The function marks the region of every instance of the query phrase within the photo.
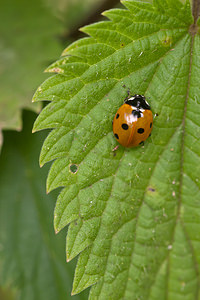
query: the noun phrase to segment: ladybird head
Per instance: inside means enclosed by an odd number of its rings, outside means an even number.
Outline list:
[[[126,104],[131,105],[131,106],[136,108],[139,109],[149,110],[151,109],[148,103],[143,95],[139,95],[137,94],[133,96],[130,96],[125,102]]]

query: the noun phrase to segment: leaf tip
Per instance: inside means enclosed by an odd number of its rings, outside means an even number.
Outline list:
[[[108,10],[104,11],[100,14],[103,16],[106,16],[107,18],[107,14]]]
[[[58,234],[60,231],[60,229],[57,223],[58,223],[57,218],[57,214],[54,214],[54,228],[55,234]]]
[[[36,124],[36,120],[35,122],[32,129],[32,133],[36,133],[38,130]]]
[[[67,263],[69,263],[73,258],[74,257],[70,257],[70,255],[68,251],[67,250],[66,259]]]
[[[66,259],[67,263],[69,263],[71,259],[68,257],[68,254]]]
[[[80,27],[79,30],[81,32],[85,33],[85,28],[88,26],[82,26],[84,27]]]
[[[44,163],[41,158],[41,156],[40,154],[39,165],[41,169],[44,165]]]
[[[71,296],[77,295],[77,294],[81,292],[82,291],[76,291],[74,288],[71,293]]]
[[[71,292],[71,296],[73,296],[81,292],[83,290],[78,290],[77,287],[73,286],[73,288]]]

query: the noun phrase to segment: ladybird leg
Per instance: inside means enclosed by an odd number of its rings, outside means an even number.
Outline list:
[[[144,141],[141,141],[139,144],[139,145],[144,146]]]
[[[112,150],[113,152],[117,150],[119,147],[119,145],[115,146]]]

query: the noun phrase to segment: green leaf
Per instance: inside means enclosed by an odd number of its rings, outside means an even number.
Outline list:
[[[24,112],[23,124],[24,129],[20,133],[12,131],[8,132],[4,131],[4,143],[0,160],[1,169],[0,176],[0,299],[40,300],[49,299],[55,300],[56,299],[63,300],[72,299],[71,295],[71,287],[74,267],[72,264],[66,265],[64,249],[65,239],[64,233],[58,236],[54,234],[52,221],[54,200],[58,193],[52,193],[49,200],[45,192],[44,182],[47,175],[48,167],[43,168],[41,171],[37,162],[41,145],[41,140],[45,137],[44,133],[31,134],[31,129],[35,118],[35,114],[28,112]],[[74,298],[78,300],[85,300],[88,296],[84,293]]]
[[[1,1],[0,18],[0,62],[1,60],[0,73],[1,77],[0,84],[0,129],[13,129],[21,130],[22,124],[21,118],[22,112],[22,108],[30,109],[39,112],[41,108],[41,103],[34,104],[30,102],[34,91],[40,82],[47,77],[41,71],[54,60],[61,49],[58,41],[55,37],[62,33],[63,27],[59,20],[54,16],[44,4],[43,0],[32,1],[28,2],[24,0],[10,0],[8,1]]]
[[[122,1],[127,9],[114,9],[104,13],[110,20],[87,26],[81,30],[91,36],[74,43],[63,52],[63,57],[48,68],[47,72],[58,73],[45,81],[33,96],[35,101],[47,100],[51,101],[40,114],[34,125],[34,130],[53,128],[44,143],[40,158],[41,165],[53,160],[47,181],[47,191],[63,186],[56,205],[54,223],[57,232],[69,224],[67,239],[67,256],[68,262],[80,253],[72,289],[75,294],[92,285],[89,299],[173,299],[196,299],[199,292],[199,269],[200,237],[199,233],[200,143],[199,113],[200,39],[198,32],[190,29],[193,20],[189,1],[183,4],[177,0],[160,1],[155,0],[153,4],[134,1]],[[132,149],[118,148],[112,132],[112,120],[127,94],[128,88],[132,94],[143,94],[147,97],[155,116],[152,136],[141,146]]]

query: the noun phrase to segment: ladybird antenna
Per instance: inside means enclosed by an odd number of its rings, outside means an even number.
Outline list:
[[[124,103],[125,102],[130,98],[131,92],[129,87],[127,90],[128,96],[124,99]]]

